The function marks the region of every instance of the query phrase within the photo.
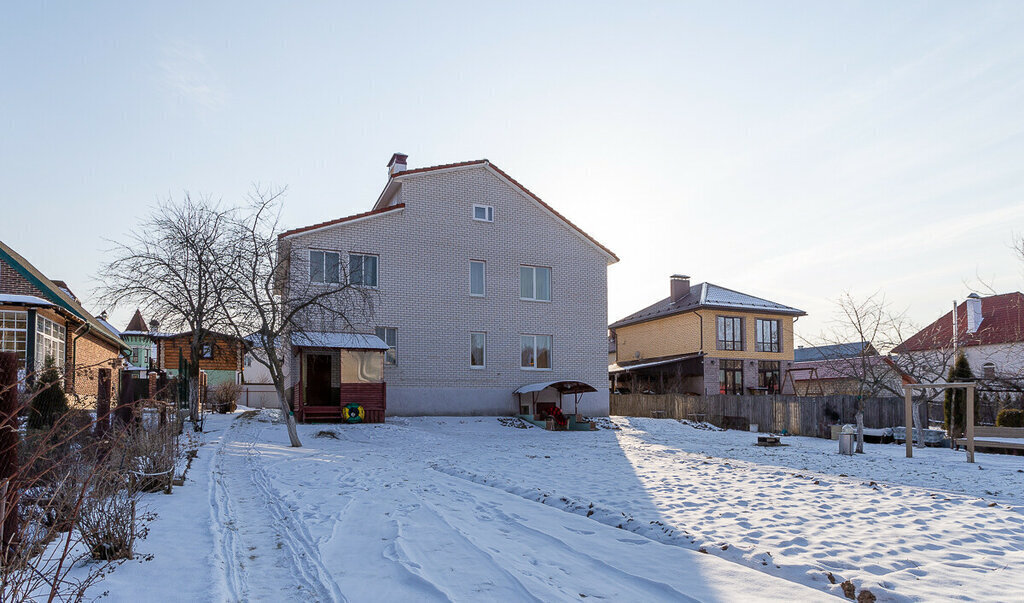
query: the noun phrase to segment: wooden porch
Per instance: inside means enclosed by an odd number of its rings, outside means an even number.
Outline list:
[[[375,335],[347,333],[307,333],[299,337],[293,336],[294,351],[298,358],[299,378],[294,386],[292,404],[297,420],[304,423],[317,421],[332,422],[358,422],[381,423],[385,421],[386,403],[386,384],[383,380],[384,353],[389,347]]]
[[[337,404],[316,403],[310,404],[305,404],[305,385],[300,381],[294,388],[293,405],[297,420],[302,423],[315,422],[344,422],[346,409],[349,404],[358,404],[362,406],[364,411],[364,419],[360,422],[373,423],[381,423],[385,422],[386,402],[386,383],[343,383],[339,385]]]

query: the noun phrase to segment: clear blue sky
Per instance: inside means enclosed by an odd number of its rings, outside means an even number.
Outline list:
[[[805,309],[797,331],[809,337],[823,327],[838,294],[883,292],[920,322],[931,321],[980,276],[1001,292],[1021,289],[1022,269],[1008,247],[1024,222],[1024,3],[973,2],[439,3],[431,7],[416,3],[24,3],[0,8],[0,236],[53,278],[62,278],[86,298],[109,239],[117,239],[158,200],[192,191],[234,202],[255,182],[288,187],[286,223],[297,226],[367,210],[385,182],[385,162],[395,150],[410,154],[410,167],[487,157],[515,177],[623,258],[608,274],[611,321],[667,295],[669,274],[678,272]],[[119,309],[115,319],[125,323],[132,309]]]

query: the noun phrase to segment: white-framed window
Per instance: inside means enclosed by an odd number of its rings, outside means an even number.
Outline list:
[[[138,367],[142,367],[148,365],[149,353],[149,346],[144,347],[132,347],[131,365]]]
[[[319,283],[332,284],[340,282],[340,253],[320,250],[309,250],[309,274],[310,282]]]
[[[26,365],[27,351],[27,311],[8,311],[0,311],[0,351],[7,352],[14,352],[17,356],[19,368],[24,369]]]
[[[470,260],[470,296],[485,297],[486,285],[486,264],[484,261]]]
[[[471,350],[470,361],[470,367],[476,369],[481,369],[486,367],[486,332],[472,332],[470,335],[470,344]]]
[[[378,287],[378,256],[365,254],[349,253],[349,282],[354,285],[359,285],[369,287]]]
[[[551,269],[546,267],[523,265],[520,268],[520,297],[523,300],[542,301],[551,301]]]
[[[477,221],[493,222],[493,207],[487,205],[473,204],[473,219]]]
[[[65,327],[41,315],[37,315],[35,327],[36,344],[35,353],[35,371],[42,371],[46,366],[46,361],[49,357],[53,362],[53,366],[63,369],[65,362],[65,350],[66,332]]]
[[[552,367],[551,355],[552,343],[552,336],[548,335],[532,335],[521,335],[521,368],[525,370],[550,370]]]
[[[376,327],[375,332],[377,336],[389,347],[385,354],[385,364],[390,365],[397,365],[397,328],[389,327]]]

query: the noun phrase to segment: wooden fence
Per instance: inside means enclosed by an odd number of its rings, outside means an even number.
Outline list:
[[[811,397],[759,395],[725,395],[695,396],[676,394],[653,395],[631,394],[612,394],[610,398],[610,414],[639,417],[659,417],[708,421],[717,426],[745,429],[749,425],[758,425],[760,431],[779,433],[785,430],[788,434],[822,437],[830,437],[830,425],[837,424],[854,423],[857,406],[856,396],[838,395]],[[903,398],[867,398],[863,401],[865,427],[875,428],[903,426]]]

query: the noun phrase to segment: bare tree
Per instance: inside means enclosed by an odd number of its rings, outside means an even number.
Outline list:
[[[857,354],[841,358],[828,358],[828,369],[840,377],[852,383],[853,392],[858,398],[856,417],[857,429],[857,452],[863,452],[863,399],[867,397],[887,396],[903,397],[903,380],[924,383],[943,381],[946,367],[953,356],[952,341],[945,345],[937,345],[934,349],[910,352],[903,349],[905,341],[919,331],[907,317],[905,312],[893,309],[883,294],[877,292],[863,299],[857,298],[847,291],[836,300],[835,315],[828,330],[819,336],[819,343],[827,345],[858,343],[863,346]],[[911,437],[910,425],[906,437]]]
[[[196,430],[200,429],[199,414],[199,362],[204,345],[211,344],[211,334],[227,324],[219,290],[222,286],[218,266],[223,260],[222,256],[229,247],[228,235],[231,229],[233,210],[223,208],[205,198],[195,199],[187,193],[181,203],[171,200],[158,204],[152,214],[129,234],[126,243],[116,243],[111,253],[114,258],[100,270],[99,279],[103,284],[98,291],[100,300],[110,307],[132,302],[168,328],[191,332],[189,343],[189,399],[190,417]]]
[[[252,359],[267,368],[274,384],[281,410],[286,419],[291,446],[301,446],[286,391],[290,338],[296,334],[310,334],[311,329],[335,330],[354,326],[351,317],[362,319],[372,313],[373,300],[369,289],[351,285],[344,266],[339,266],[340,277],[336,283],[300,283],[288,278],[294,266],[306,266],[309,258],[294,252],[288,242],[280,239],[280,203],[284,190],[271,190],[254,187],[248,209],[237,213],[231,223],[230,252],[222,255],[219,278],[225,284],[219,290],[226,323],[234,335],[248,342]]]

